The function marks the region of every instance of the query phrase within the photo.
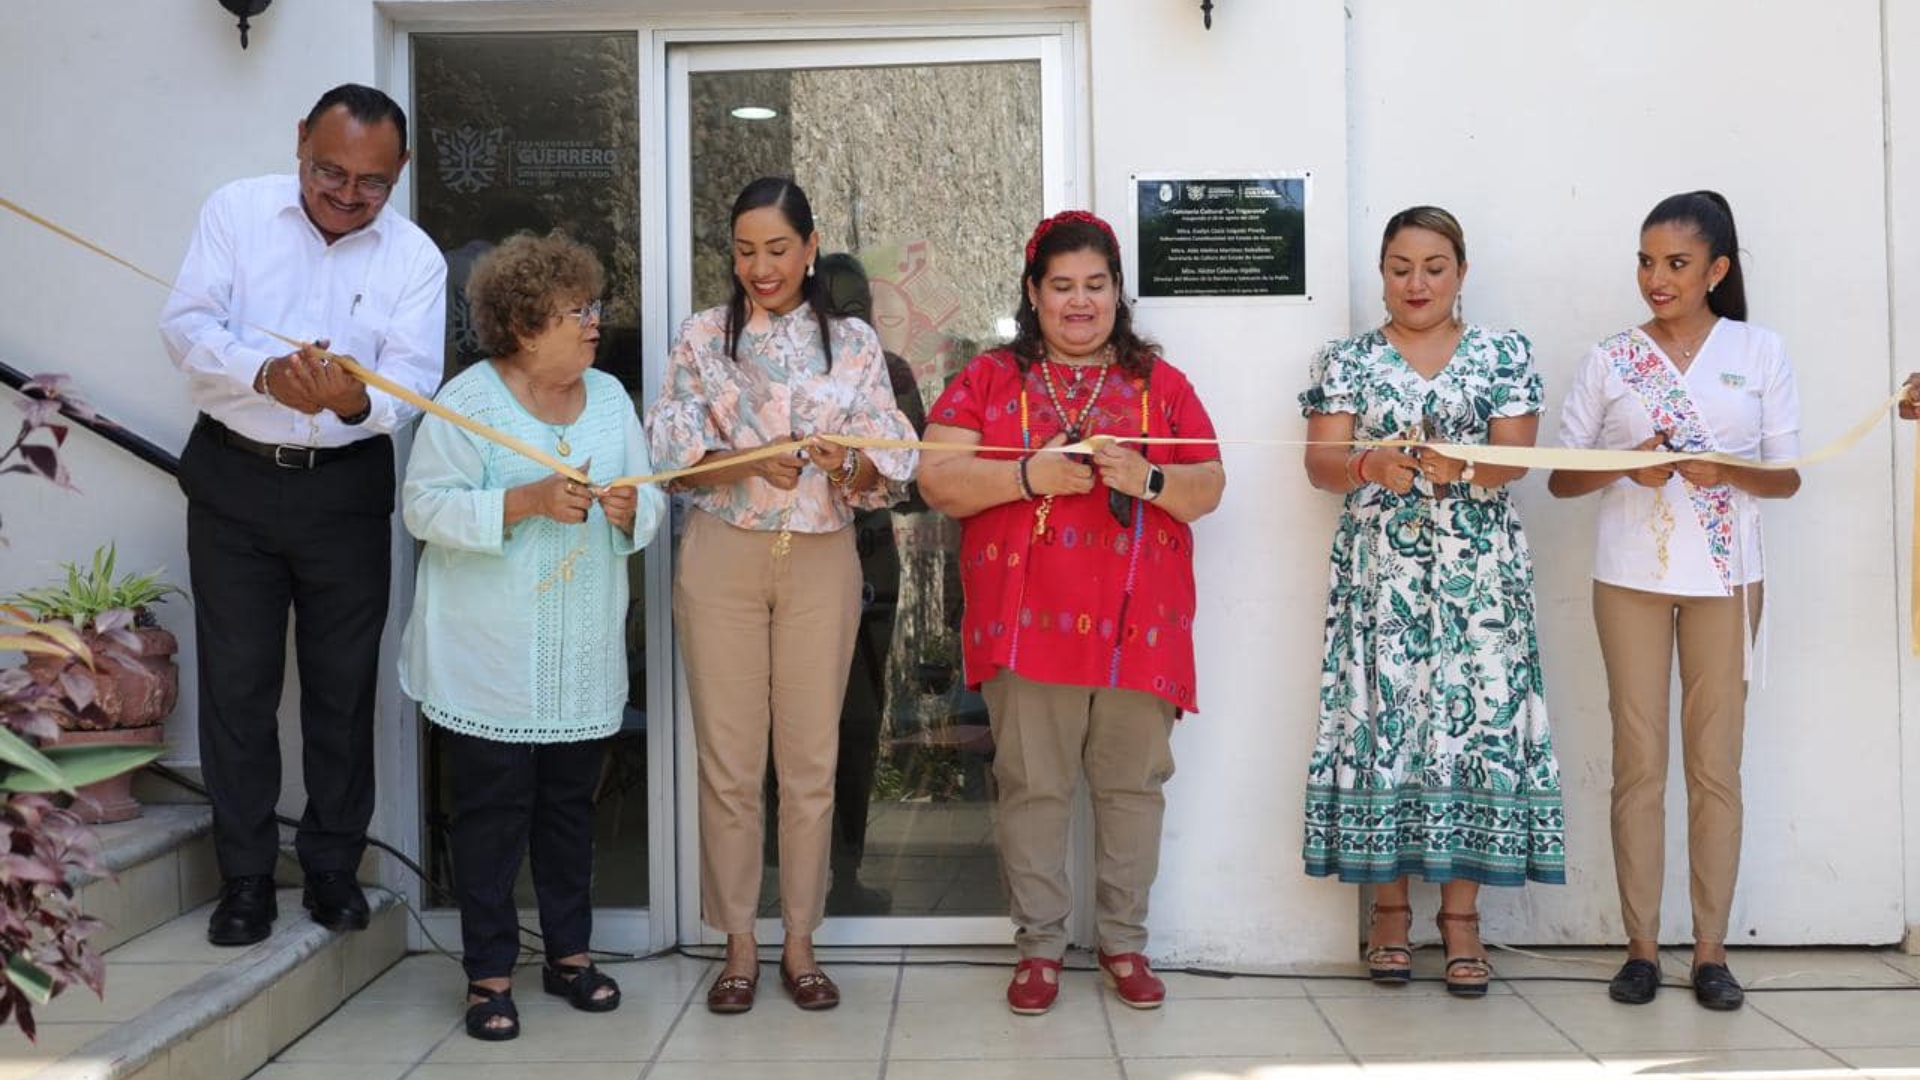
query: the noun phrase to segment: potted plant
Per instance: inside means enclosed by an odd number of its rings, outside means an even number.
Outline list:
[[[162,721],[172,712],[178,697],[177,638],[156,623],[150,608],[182,590],[163,581],[158,573],[115,575],[115,547],[97,549],[88,568],[67,562],[63,583],[17,593],[8,601],[42,623],[65,623],[77,630],[92,661],[70,655],[39,653],[28,656],[27,671],[36,683],[60,691],[72,708],[59,718],[59,745],[159,745],[163,736]],[[124,773],[83,789],[74,809],[89,824],[127,820],[141,813],[131,794],[132,773]]]
[[[49,745],[74,718],[66,693],[35,680],[24,667],[0,670],[0,856],[8,864],[0,879],[0,1025],[12,1020],[32,1040],[37,1032],[32,1011],[76,982],[102,994],[106,967],[86,939],[103,924],[81,912],[75,882],[105,874],[92,833],[71,811],[58,807],[48,796],[133,770],[159,756],[157,746],[87,746]],[[0,605],[0,649],[90,665],[90,653],[77,632],[61,622],[41,622],[22,609]]]

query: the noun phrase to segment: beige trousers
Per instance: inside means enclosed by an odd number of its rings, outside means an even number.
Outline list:
[[[792,534],[790,554],[774,557],[775,534],[739,529],[703,511],[692,512],[679,548],[672,607],[685,660],[697,746],[703,919],[724,934],[752,931],[762,882],[763,807],[769,734],[779,791],[778,838],[782,919],[788,935],[810,935],[822,920],[827,887],[839,720],[859,616],[860,571],[851,528],[828,534]]]
[[[1665,795],[1669,755],[1669,690],[1676,645],[1680,664],[1682,754],[1688,798],[1688,842],[1694,939],[1719,944],[1726,938],[1742,843],[1741,767],[1746,693],[1741,596],[1719,597],[1678,596],[1594,583],[1593,608],[1607,674],[1613,732],[1612,836],[1618,889],[1626,931],[1632,940],[1659,940],[1665,845]],[[1746,612],[1757,626],[1764,594],[1761,583],[1747,586]]]
[[[1016,944],[1022,957],[1060,959],[1068,946],[1067,920],[1071,911],[1067,859],[1071,800],[1083,771],[1089,785],[1095,825],[1097,943],[1108,954],[1140,952],[1146,947],[1149,892],[1157,874],[1164,807],[1163,785],[1175,772],[1170,743],[1174,705],[1147,692],[1035,682],[1004,671],[983,685],[995,744],[994,776],[998,788],[996,835],[1016,929]]]

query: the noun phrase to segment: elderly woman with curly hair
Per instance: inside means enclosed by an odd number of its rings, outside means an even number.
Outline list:
[[[467,1034],[496,1042],[519,1035],[519,1017],[509,994],[520,939],[514,889],[523,853],[529,854],[546,956],[542,988],[586,1012],[608,1012],[620,1004],[619,986],[590,962],[593,792],[601,773],[606,740],[620,725],[629,688],[622,632],[629,592],[624,560],[650,541],[666,505],[657,487],[603,486],[615,478],[651,472],[647,441],[629,397],[616,378],[591,369],[599,336],[602,267],[589,248],[558,234],[514,236],[482,258],[466,285],[476,328],[492,360],[471,366],[441,389],[437,400],[457,412],[548,452],[589,476],[585,485],[433,415],[419,429],[403,489],[404,523],[425,546],[401,658],[401,684],[446,741],[453,796],[452,848],[468,988]]]

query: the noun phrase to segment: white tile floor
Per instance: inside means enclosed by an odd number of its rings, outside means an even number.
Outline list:
[[[1089,973],[1068,972],[1056,1010],[1041,1018],[1016,1018],[1003,1008],[1004,968],[916,965],[916,961],[981,956],[981,950],[910,949],[870,966],[824,959],[843,989],[844,1004],[830,1013],[806,1014],[793,1009],[766,968],[759,1005],[746,1016],[715,1017],[703,1008],[704,988],[716,969],[707,961],[682,957],[612,967],[628,997],[619,1011],[605,1016],[577,1013],[541,993],[530,968],[515,987],[526,1033],[514,1043],[482,1044],[461,1033],[460,970],[447,958],[415,955],[386,974],[257,1074],[259,1080],[836,1080],[1540,1080],[1641,1077],[1729,1080],[1920,1079],[1920,967],[1910,958],[1875,950],[1761,950],[1735,953],[1734,967],[1752,989],[1747,1009],[1727,1015],[1700,1010],[1684,986],[1685,952],[1667,957],[1672,979],[1653,1006],[1634,1008],[1610,1003],[1601,985],[1564,980],[1606,978],[1615,958],[1610,951],[1565,950],[1542,957],[1498,954],[1495,967],[1509,979],[1481,1002],[1450,999],[1432,979],[1399,990],[1376,988],[1358,979],[1223,979],[1171,974],[1166,1008],[1143,1013],[1121,1006]]]

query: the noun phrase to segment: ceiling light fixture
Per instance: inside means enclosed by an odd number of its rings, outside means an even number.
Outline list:
[[[730,111],[730,115],[740,120],[759,121],[770,120],[778,117],[779,113],[774,109],[766,106],[748,105],[734,108]]]

